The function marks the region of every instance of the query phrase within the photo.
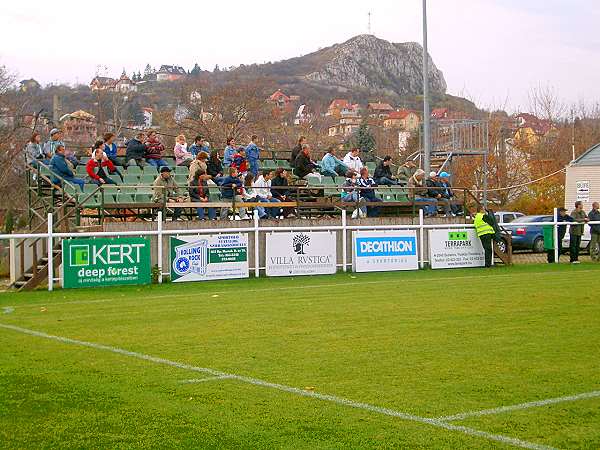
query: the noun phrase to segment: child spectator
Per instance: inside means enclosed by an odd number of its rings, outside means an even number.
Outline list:
[[[193,155],[187,150],[187,144],[186,140],[185,135],[181,134],[176,137],[176,143],[174,149],[174,157],[175,155],[176,166],[184,166],[189,167],[193,159]]]

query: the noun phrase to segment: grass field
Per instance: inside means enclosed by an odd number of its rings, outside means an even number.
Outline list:
[[[0,448],[312,448],[600,448],[600,296],[598,292],[599,266],[584,264],[577,267],[534,265],[505,268],[370,274],[341,274],[325,277],[256,279],[221,282],[0,295]]]

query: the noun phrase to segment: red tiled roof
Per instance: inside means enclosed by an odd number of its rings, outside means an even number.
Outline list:
[[[448,108],[435,108],[437,109],[433,109],[431,113],[431,117],[441,119],[445,117],[448,113]]]
[[[391,119],[405,119],[409,114],[413,113],[413,111],[407,110],[403,110],[399,111],[396,111],[390,112],[388,118]]]
[[[331,103],[329,107],[329,109],[341,109],[348,108],[351,106],[348,100],[344,99],[334,99]]]
[[[289,97],[280,90],[278,90],[275,92],[269,97],[271,101],[275,101],[283,97],[287,101],[291,100],[290,99]]]
[[[394,109],[390,104],[386,103],[382,103],[378,102],[379,103],[369,103],[367,107],[368,109],[380,111],[393,111]]]

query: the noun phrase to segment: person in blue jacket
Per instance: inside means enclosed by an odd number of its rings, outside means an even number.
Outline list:
[[[321,167],[321,174],[325,176],[335,177],[345,175],[348,171],[348,167],[340,160],[335,156],[335,149],[332,145],[327,149],[327,153],[323,156],[320,167]]]
[[[189,152],[195,157],[201,152],[205,152],[210,154],[210,150],[204,139],[201,135],[199,135],[195,137],[194,142],[189,148]]]
[[[251,140],[245,150],[246,152],[246,157],[249,164],[249,169],[250,173],[252,173],[255,178],[257,178],[259,170],[260,150],[258,146],[257,146],[255,142],[259,137],[256,135],[252,135]]]
[[[55,175],[52,180],[53,184],[61,185],[61,179],[68,182],[78,185],[82,191],[85,183],[83,179],[74,177],[74,174],[66,160],[65,153],[65,145],[60,144],[55,147],[54,154],[50,161],[50,168]]]
[[[236,147],[235,146],[235,140],[232,136],[227,139],[227,145],[224,151],[223,163],[224,167],[230,167],[233,162],[233,157],[237,151]]]

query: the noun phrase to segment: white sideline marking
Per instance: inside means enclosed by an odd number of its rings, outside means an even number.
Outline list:
[[[468,418],[502,413],[549,405],[565,402],[569,402],[600,397],[600,390],[575,395],[553,398],[500,407],[476,411],[462,413],[454,415],[436,418],[443,422],[450,421],[460,420]]]
[[[200,383],[209,381],[225,379],[229,379],[233,377],[226,375],[220,375],[222,376],[217,376],[199,379],[193,379],[183,380],[179,382],[182,384],[187,384]]]
[[[3,314],[9,314],[13,312],[14,312],[14,308],[12,307],[3,307]]]
[[[361,402],[357,402],[341,397],[316,392],[270,382],[255,378],[223,372],[214,369],[199,367],[162,358],[105,345],[58,336],[6,324],[0,324],[0,328],[10,330],[29,335],[52,340],[68,344],[91,348],[131,357],[155,363],[195,372],[209,374],[215,377],[225,377],[233,379],[249,384],[273,389],[294,394],[299,396],[313,398],[352,408],[359,409],[388,416],[396,417],[405,420],[426,424],[447,430],[461,432],[467,435],[478,437],[518,447],[536,450],[551,450],[551,447],[525,441],[515,438],[486,432],[467,427],[455,425],[443,422],[437,419],[418,416]]]

